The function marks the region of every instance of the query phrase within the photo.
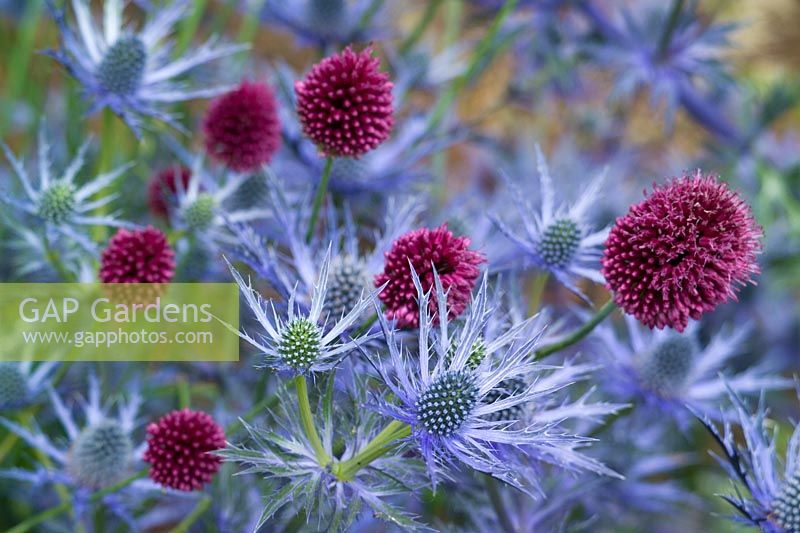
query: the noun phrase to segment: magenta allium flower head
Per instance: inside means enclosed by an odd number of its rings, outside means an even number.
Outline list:
[[[187,167],[179,165],[174,165],[163,169],[153,175],[150,180],[148,186],[148,204],[151,211],[154,215],[165,218],[169,215],[170,197],[177,193],[178,185],[178,180],[182,184],[184,191],[188,185],[191,175],[191,171]]]
[[[147,427],[147,448],[142,459],[152,465],[149,475],[151,479],[162,486],[184,491],[201,490],[204,484],[210,482],[213,476],[220,469],[221,457],[210,453],[225,447],[226,443],[224,431],[207,413],[185,409],[169,413]]]
[[[111,238],[107,247],[102,253],[99,277],[103,283],[168,283],[173,277],[175,268],[174,253],[162,231],[149,226],[142,230],[133,230],[121,229]]]
[[[223,163],[231,169],[240,172],[250,172],[269,162],[280,146],[280,125],[275,97],[269,86],[264,83],[254,83],[243,81],[239,87],[217,98],[211,103],[203,122],[206,150],[211,157]]]
[[[305,134],[314,141],[323,155],[352,157],[357,158],[376,147],[388,138],[393,126],[392,84],[387,73],[379,71],[380,59],[372,57],[372,47],[357,53],[348,46],[343,52],[324,59],[315,65],[303,81],[296,83],[297,111]]]
[[[443,225],[435,229],[421,228],[407,233],[396,240],[389,251],[385,253],[384,271],[375,277],[376,288],[388,283],[379,296],[386,307],[387,318],[396,320],[398,327],[405,328],[419,327],[418,295],[413,281],[411,267],[417,272],[424,291],[429,291],[434,285],[434,268],[440,277],[444,291],[447,295],[450,319],[461,314],[468,304],[480,273],[478,266],[486,260],[482,254],[469,248],[471,242],[468,237],[457,237]],[[435,292],[428,302],[432,316],[437,310]]]
[[[683,332],[690,318],[695,319],[731,298],[735,299],[738,286],[749,282],[753,274],[759,271],[755,256],[760,250],[761,229],[755,221],[749,208],[738,195],[711,175],[703,175],[699,170],[694,174],[675,179],[663,186],[655,186],[653,192],[642,202],[633,206],[624,217],[618,218],[605,244],[602,272],[617,304],[625,311],[647,326],[661,329],[667,326]]]

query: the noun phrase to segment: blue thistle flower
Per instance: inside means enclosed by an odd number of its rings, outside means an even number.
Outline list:
[[[0,411],[19,409],[33,403],[46,388],[49,384],[52,372],[58,366],[58,362],[50,361],[44,362],[34,366],[31,360],[20,362],[0,362]]]
[[[670,125],[676,109],[679,105],[701,124],[724,140],[735,144],[742,141],[742,135],[721,112],[717,103],[721,95],[703,94],[696,85],[696,79],[716,89],[728,86],[729,77],[720,58],[734,25],[710,23],[694,15],[696,2],[656,2],[638,17],[628,10],[621,11],[621,23],[608,19],[602,10],[591,0],[586,0],[577,4],[603,38],[603,43],[590,51],[597,60],[613,68],[617,76],[614,97],[627,100],[640,88],[648,88],[653,103],[665,102],[667,112],[667,121]]]
[[[798,490],[800,483],[800,426],[795,427],[788,443],[785,459],[781,460],[776,449],[776,435],[767,419],[769,412],[764,403],[763,393],[755,412],[751,412],[742,399],[733,389],[727,389],[734,411],[723,415],[723,430],[718,429],[708,416],[699,412],[695,413],[720,446],[722,454],[711,453],[729,476],[735,488],[735,494],[722,496],[738,513],[732,520],[759,528],[766,533],[787,533],[798,531],[800,524],[798,517]],[[740,441],[734,437],[733,424],[740,425],[744,438]]]
[[[330,47],[339,48],[355,42],[371,41],[386,31],[382,29],[380,5],[378,13],[374,11],[374,0],[299,0],[293,1],[265,0],[260,16],[264,22],[282,27],[291,32],[301,42],[317,46],[323,49]]]
[[[362,342],[370,339],[375,335],[366,335],[356,338],[342,339],[343,334],[349,330],[370,305],[370,299],[362,297],[345,315],[332,318],[332,325],[328,326],[322,315],[326,301],[329,281],[330,249],[325,257],[310,300],[310,306],[306,311],[296,301],[296,289],[290,294],[285,317],[278,314],[273,303],[269,304],[269,311],[263,298],[249,281],[245,282],[239,272],[229,264],[229,268],[247,304],[262,329],[256,336],[228,327],[262,353],[265,367],[297,375],[329,371]]]
[[[669,415],[684,429],[691,418],[686,406],[698,412],[712,416],[727,387],[739,394],[752,394],[761,391],[791,387],[793,381],[775,375],[770,365],[761,365],[721,378],[719,373],[725,370],[729,361],[740,352],[742,344],[750,332],[748,328],[724,329],[714,336],[703,346],[697,338],[698,323],[691,323],[684,335],[670,330],[651,330],[626,315],[628,338],[620,338],[610,326],[600,326],[593,335],[601,341],[607,361],[605,387],[619,399],[640,399],[646,409],[639,414],[646,417]]]
[[[67,22],[66,13],[49,3],[50,10],[60,31],[61,48],[48,53],[55,59],[82,85],[85,95],[91,102],[90,113],[107,107],[124,120],[137,136],[141,135],[142,119],[148,116],[183,131],[174,114],[162,108],[163,104],[216,96],[230,87],[209,87],[193,89],[175,79],[196,67],[246,49],[247,45],[217,45],[213,40],[193,48],[181,58],[170,59],[171,42],[166,39],[176,23],[184,17],[191,3],[185,0],[174,0],[161,10],[147,12],[147,21],[138,31],[123,22],[123,0],[105,0],[102,23],[99,29],[92,19],[90,4],[85,0],[72,0],[71,4],[77,28],[73,29]]]
[[[576,282],[578,278],[585,278],[598,283],[604,283],[598,268],[602,245],[609,229],[593,230],[586,220],[589,208],[597,199],[605,173],[599,176],[588,185],[577,202],[570,206],[557,205],[553,181],[543,154],[537,144],[536,149],[541,197],[541,209],[536,209],[525,200],[526,196],[509,180],[509,186],[514,195],[513,201],[519,214],[521,231],[517,230],[514,224],[496,215],[491,218],[503,234],[521,250],[522,261],[511,261],[505,265],[495,265],[499,269],[535,267],[551,273],[570,290],[582,296]]]
[[[63,447],[41,431],[34,422],[31,429],[0,416],[0,424],[48,457],[50,466],[40,466],[33,470],[10,469],[0,470],[0,477],[10,478],[39,486],[54,483],[64,485],[69,489],[74,508],[78,514],[75,520],[81,520],[81,513],[88,510],[89,499],[97,490],[121,480],[131,473],[134,462],[140,458],[145,444],[135,447],[131,437],[142,398],[135,390],[128,395],[128,401],[119,401],[116,416],[110,416],[108,406],[101,405],[99,384],[93,374],[89,376],[88,400],[83,402],[84,422],[81,427],[55,390],[48,388],[52,408],[65,434],[67,444]],[[119,497],[125,494],[132,496],[147,491],[158,491],[159,487],[146,480],[137,480],[120,492],[103,496],[101,502],[110,511],[130,527],[137,528],[129,505],[120,502]]]
[[[33,224],[44,226],[45,239],[52,245],[65,238],[92,254],[96,254],[97,248],[86,233],[86,228],[97,225],[115,227],[135,227],[131,224],[118,220],[114,213],[100,216],[94,215],[94,211],[107,205],[116,199],[117,195],[106,190],[110,185],[132,167],[134,163],[129,163],[87,181],[81,185],[76,184],[76,176],[84,165],[85,156],[92,139],[83,144],[67,167],[59,174],[54,174],[50,157],[50,146],[45,136],[45,127],[43,123],[38,136],[38,164],[36,181],[31,178],[22,161],[18,160],[4,142],[0,144],[22,187],[22,196],[0,190],[0,202],[17,210],[33,220]],[[22,227],[23,238],[28,240]]]
[[[558,426],[565,419],[595,418],[614,412],[621,406],[610,404],[589,404],[584,397],[575,402],[564,401],[558,392],[592,369],[579,365],[553,369],[530,362],[529,358],[541,335],[530,333],[535,317],[515,325],[496,338],[486,339],[482,349],[486,354],[481,363],[473,369],[470,363],[474,348],[493,312],[488,306],[487,279],[485,275],[461,328],[452,333],[447,320],[441,320],[438,332],[434,333],[433,317],[428,314],[429,293],[423,290],[415,271],[413,275],[419,298],[420,318],[417,355],[412,357],[398,339],[398,334],[380,313],[380,321],[389,353],[388,360],[372,356],[372,362],[390,392],[375,407],[379,412],[411,426],[410,440],[416,444],[426,464],[433,486],[448,475],[447,467],[459,463],[497,478],[533,496],[538,488],[528,461],[545,461],[567,469],[586,469],[609,475],[617,475],[599,463],[574,450],[588,442],[585,438],[568,434]],[[439,317],[447,317],[446,298],[437,274],[435,280]],[[512,388],[504,384],[518,379],[525,383],[524,387]],[[509,411],[523,413],[517,420],[505,413]]]
[[[326,300],[323,309],[324,315],[331,319],[340,317],[354,307],[365,292],[374,288],[373,277],[383,269],[384,254],[396,238],[410,229],[421,208],[419,204],[412,201],[400,201],[390,198],[387,203],[386,216],[381,229],[373,231],[368,235],[359,232],[347,205],[341,210],[329,208],[325,231],[306,242],[305,234],[310,218],[310,204],[305,197],[295,200],[290,199],[282,183],[269,168],[264,168],[267,199],[266,204],[280,231],[275,234],[275,242],[285,246],[285,253],[277,253],[251,228],[235,224],[230,227],[237,241],[233,254],[252,268],[258,275],[271,283],[274,289],[287,299],[294,291],[297,304],[310,309],[310,301],[330,244],[330,259]],[[364,252],[365,244],[370,248]]]
[[[294,512],[303,512],[321,531],[348,531],[363,512],[363,503],[373,510],[377,516],[406,530],[427,530],[414,517],[390,503],[391,498],[422,488],[425,468],[418,461],[404,456],[402,445],[391,454],[375,459],[368,468],[359,469],[351,478],[344,479],[333,473],[331,466],[321,466],[300,424],[300,415],[295,404],[284,399],[292,396],[283,388],[278,391],[279,407],[271,413],[279,423],[276,429],[255,427],[245,422],[248,440],[241,444],[231,444],[217,453],[228,461],[245,465],[248,473],[259,474],[272,483],[271,495],[254,530],[259,529],[282,508],[288,507]],[[329,378],[313,422],[320,430],[322,445],[329,457],[334,458],[335,464],[348,461],[381,431],[381,418],[378,413],[360,408],[368,401],[369,389],[365,376],[349,372],[344,394],[335,395],[333,374]]]

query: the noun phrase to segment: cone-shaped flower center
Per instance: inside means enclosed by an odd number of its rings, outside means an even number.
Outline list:
[[[418,399],[416,405],[419,419],[429,433],[442,437],[448,437],[460,428],[472,411],[478,401],[478,389],[475,384],[473,374],[466,370],[446,372],[437,377]]]
[[[17,364],[13,363],[0,363],[0,410],[15,407],[22,404],[26,401],[28,394],[27,380]]]
[[[107,421],[86,428],[76,439],[71,450],[69,468],[75,478],[84,485],[95,488],[109,485],[121,479],[125,474],[125,468],[131,458],[132,450],[132,444],[129,437],[121,427],[115,422]]]
[[[578,248],[581,239],[579,227],[575,222],[569,219],[558,219],[545,228],[542,234],[540,245],[540,254],[542,258],[549,266],[556,267],[563,267],[569,264]]]
[[[329,314],[329,318],[337,318],[349,312],[358,304],[367,285],[367,278],[361,264],[355,260],[348,258],[344,258],[332,265],[328,280],[328,288],[324,307]]]
[[[475,370],[479,366],[486,356],[486,346],[482,337],[477,338],[473,344],[465,365],[470,370]],[[446,362],[448,366],[451,363],[455,355],[457,348],[456,344],[452,344],[448,352]]]
[[[73,212],[76,204],[75,193],[75,188],[71,183],[63,181],[58,181],[53,183],[46,189],[42,193],[38,202],[38,214],[47,221],[54,224],[60,224]]]
[[[321,335],[319,328],[306,318],[297,318],[288,324],[283,333],[278,347],[278,351],[285,363],[292,368],[298,370],[304,370],[311,366],[319,356]]]
[[[147,57],[147,51],[142,41],[137,36],[122,36],[107,51],[98,68],[98,75],[100,83],[106,91],[119,95],[130,95],[138,89],[144,73]]]
[[[524,380],[517,378],[508,378],[500,383],[493,389],[487,393],[483,400],[483,404],[491,404],[495,402],[509,398],[525,390],[527,386]],[[501,421],[519,420],[524,410],[522,404],[518,404],[511,407],[490,413],[486,418],[493,421]]]
[[[661,392],[669,393],[681,387],[685,382],[692,367],[692,360],[694,353],[694,347],[692,342],[688,337],[673,335],[655,346],[651,353],[647,355],[642,365],[641,372],[642,379],[649,388]]]
[[[799,471],[786,480],[777,498],[772,505],[772,514],[775,518],[775,521],[788,533],[796,533],[800,532],[800,473]]]
[[[184,220],[189,229],[194,231],[206,229],[212,224],[215,214],[215,202],[213,197],[207,193],[201,193],[194,202],[187,206],[184,211]]]

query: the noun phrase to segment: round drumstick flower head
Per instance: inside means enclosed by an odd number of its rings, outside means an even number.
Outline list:
[[[389,137],[394,125],[392,87],[388,74],[380,71],[380,59],[372,57],[372,47],[356,53],[348,46],[344,51],[326,58],[314,65],[304,80],[296,83],[297,110],[304,133],[316,144],[323,155],[330,156],[358,158],[378,146]]]
[[[211,452],[224,448],[226,443],[224,431],[207,413],[185,409],[169,413],[147,427],[147,449],[142,459],[152,465],[149,476],[154,481],[163,486],[184,491],[200,490],[204,484],[209,482],[219,469],[222,459]]]
[[[396,319],[398,328],[413,328],[419,325],[418,295],[414,284],[412,272],[416,272],[425,291],[431,290],[434,284],[434,272],[438,273],[447,296],[447,306],[450,319],[457,317],[466,309],[480,274],[478,266],[486,260],[482,254],[469,248],[471,242],[468,237],[452,235],[445,224],[436,229],[422,228],[409,232],[395,240],[390,250],[385,254],[384,271],[375,277],[375,286],[387,285],[379,296],[386,308],[385,313],[388,319]],[[435,312],[437,303],[435,296],[430,299],[431,313]],[[434,320],[438,323],[437,315]]]
[[[164,233],[152,227],[148,227],[141,230],[134,230],[120,229],[110,240],[108,246],[102,253],[99,274],[100,281],[104,283],[169,283],[173,277],[175,269],[174,252],[170,246]]]
[[[216,98],[211,104],[203,122],[206,150],[211,157],[237,172],[252,172],[270,161],[280,145],[280,125],[275,97],[270,87],[263,83],[255,83],[244,81],[239,87]]]
[[[644,201],[631,207],[627,214],[617,220],[608,237],[602,262],[602,272],[618,306],[647,326],[659,328],[670,327],[683,332],[690,319],[696,319],[730,299],[735,299],[738,287],[751,281],[752,275],[759,272],[755,257],[760,250],[761,229],[755,221],[750,209],[738,195],[712,175],[705,175],[699,170],[692,174],[677,178],[662,186],[656,186]]]

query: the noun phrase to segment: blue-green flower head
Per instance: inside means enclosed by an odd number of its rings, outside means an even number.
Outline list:
[[[119,95],[129,95],[135,93],[142,81],[147,59],[147,50],[140,38],[134,35],[121,36],[114,44],[109,47],[98,67],[98,76],[101,86],[107,91]]]
[[[74,212],[76,205],[76,200],[75,196],[76,188],[73,183],[65,181],[55,181],[47,189],[43,190],[38,202],[38,214],[47,221],[53,224],[59,224],[65,221]]]
[[[122,479],[126,474],[126,467],[131,460],[133,447],[129,436],[124,430],[119,423],[112,421],[106,421],[86,428],[78,435],[70,450],[68,467],[75,479],[87,487],[96,488],[110,485]]]
[[[674,334],[656,344],[651,351],[644,356],[640,371],[642,381],[654,391],[667,393],[677,390],[685,384],[691,370],[696,349],[693,340],[687,336]]]
[[[442,437],[448,437],[458,430],[476,406],[478,398],[478,390],[475,384],[475,377],[469,370],[459,370],[447,372],[438,376],[419,397],[416,403],[416,407],[420,421],[431,434]]]
[[[28,381],[22,370],[18,364],[9,362],[0,363],[0,410],[11,409],[24,405],[28,399],[29,393]]]

